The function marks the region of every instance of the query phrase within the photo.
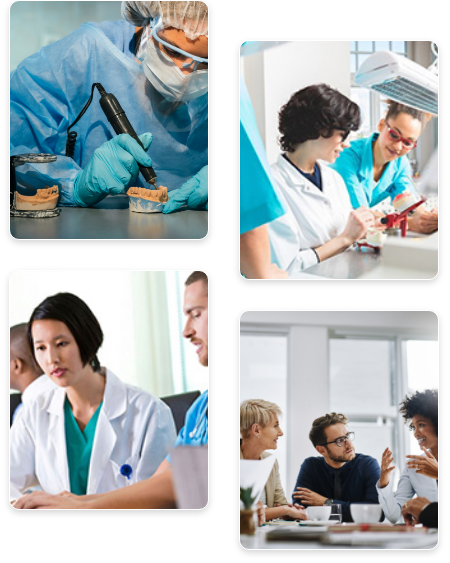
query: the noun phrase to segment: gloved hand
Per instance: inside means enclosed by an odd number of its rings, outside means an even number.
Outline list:
[[[168,192],[169,201],[164,206],[163,213],[170,213],[179,209],[186,205],[188,209],[208,209],[208,166],[206,165],[193,177],[183,184],[181,188]]]
[[[120,194],[130,181],[139,175],[138,162],[145,166],[152,166],[152,160],[132,137],[127,134],[120,134],[96,149],[85,169],[77,175],[74,182],[73,197],[75,203],[80,206],[87,207],[95,204],[110,194]],[[151,133],[145,133],[139,136],[146,151],[149,147],[153,137]]]

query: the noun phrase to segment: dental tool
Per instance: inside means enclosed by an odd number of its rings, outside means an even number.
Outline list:
[[[386,226],[386,229],[391,229],[396,227],[400,227],[402,237],[406,237],[407,225],[407,220],[408,214],[424,203],[425,203],[426,199],[422,197],[421,199],[406,209],[400,212],[389,213],[380,219],[380,223]]]
[[[112,94],[108,94],[100,83],[94,83],[92,86],[91,95],[88,101],[75,121],[68,127],[67,132],[68,136],[66,146],[66,156],[73,157],[77,133],[69,130],[77,123],[87,110],[93,98],[94,89],[96,86],[101,96],[99,101],[100,105],[108,120],[117,135],[122,134],[128,134],[137,141],[140,146],[144,148],[127,117],[125,112],[120,105],[116,97]],[[156,182],[157,176],[152,166],[146,167],[138,163],[139,169],[147,183],[154,187],[149,189],[156,189]]]

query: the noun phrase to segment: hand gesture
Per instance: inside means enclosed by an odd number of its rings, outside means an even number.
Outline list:
[[[407,461],[407,467],[412,469],[416,469],[416,473],[438,480],[438,463],[435,457],[423,446],[422,450],[426,456],[414,455],[409,455],[405,456],[413,461]]]
[[[389,466],[393,461],[393,456],[391,450],[388,448],[386,448],[382,455],[381,464],[380,487],[382,488],[386,487],[389,483],[390,478],[390,474],[396,466]]]

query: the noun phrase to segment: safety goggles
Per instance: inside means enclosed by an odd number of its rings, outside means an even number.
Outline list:
[[[187,52],[165,41],[158,36],[157,32],[164,29],[160,18],[151,29],[151,35],[156,42],[161,44],[164,48],[163,50],[170,58],[179,60],[185,58],[186,62],[182,66],[182,68],[190,68],[194,71],[199,70],[208,70],[208,59],[202,58]]]

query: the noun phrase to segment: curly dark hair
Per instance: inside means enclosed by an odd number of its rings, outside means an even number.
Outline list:
[[[299,144],[322,137],[328,138],[333,135],[334,130],[338,129],[346,132],[355,131],[359,128],[361,117],[359,106],[338,91],[325,84],[319,84],[306,87],[293,94],[289,100],[281,109],[279,113],[279,131],[281,135],[279,142],[283,152],[293,152]]]
[[[406,395],[404,400],[400,404],[400,412],[405,420],[405,424],[412,420],[415,415],[421,415],[430,419],[434,428],[436,436],[438,436],[438,391],[428,389],[422,392],[418,391],[410,396]]]

